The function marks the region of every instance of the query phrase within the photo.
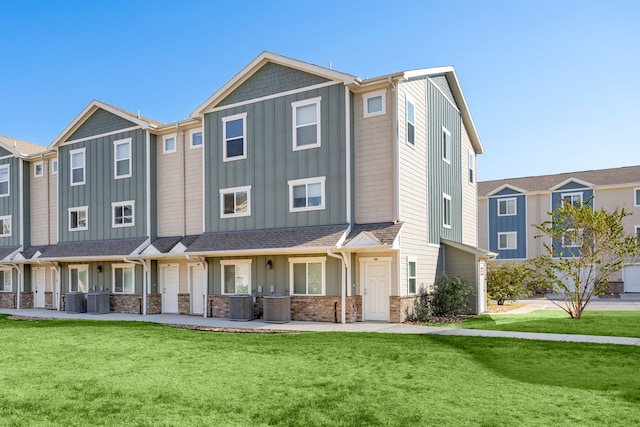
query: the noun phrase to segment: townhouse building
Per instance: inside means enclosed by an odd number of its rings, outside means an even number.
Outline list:
[[[549,213],[556,209],[564,200],[572,203],[578,201],[591,201],[594,208],[611,211],[622,206],[631,214],[624,219],[625,232],[640,237],[640,166],[573,172],[557,174],[480,182],[478,202],[478,234],[480,245],[484,245],[497,254],[496,262],[522,262],[543,254],[545,243],[549,244],[548,239],[534,237],[540,234],[533,226],[550,219]],[[617,293],[640,292],[640,264],[632,263],[625,266],[612,283],[611,291]]]
[[[396,322],[403,321],[421,288],[430,288],[440,274],[464,276],[477,287],[471,306],[476,313],[484,310],[484,265],[488,252],[478,248],[476,158],[483,150],[453,67],[401,72],[365,79],[264,51],[192,112],[188,119],[167,125],[98,101],[92,101],[46,149],[22,155],[26,180],[21,191],[29,203],[21,218],[31,218],[28,237],[8,243],[1,266],[24,272],[6,294],[21,294],[23,307],[63,309],[68,294],[78,292],[108,292],[112,311],[147,314],[170,313],[228,317],[231,296],[241,294],[254,294],[256,314],[261,310],[261,296],[289,295],[292,320],[343,321],[376,320]]]

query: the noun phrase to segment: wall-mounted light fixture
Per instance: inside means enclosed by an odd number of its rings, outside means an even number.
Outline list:
[[[97,271],[98,273],[102,273],[103,269],[102,265],[98,265],[97,267]]]
[[[273,266],[271,260],[267,260],[266,267],[267,270],[271,270]]]

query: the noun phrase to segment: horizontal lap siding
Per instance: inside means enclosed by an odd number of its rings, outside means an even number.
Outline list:
[[[36,163],[31,163],[29,176],[31,181],[30,189],[31,211],[30,225],[31,229],[31,245],[36,246],[49,244],[50,232],[50,217],[55,215],[55,210],[49,210],[51,205],[50,198],[56,198],[56,192],[50,193],[50,180],[56,176],[50,174],[50,161],[46,160],[43,163],[43,175],[39,177],[35,177],[33,171]]]
[[[474,152],[467,132],[463,124],[461,127],[462,145],[461,160],[462,211],[462,243],[474,247],[478,246],[477,232],[478,226],[477,220],[478,216],[477,205],[477,168],[474,167],[474,173],[473,182],[470,182],[469,175],[469,154]]]
[[[489,230],[488,203],[488,199],[480,199],[477,206],[478,214],[477,220],[478,228],[477,238],[478,242],[478,247],[488,249],[489,247]]]

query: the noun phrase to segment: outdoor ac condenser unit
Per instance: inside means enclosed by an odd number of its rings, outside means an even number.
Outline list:
[[[85,298],[86,294],[81,292],[71,292],[66,295],[65,300],[65,307],[67,312],[72,313],[82,313],[86,312]]]
[[[291,319],[291,301],[289,296],[285,295],[269,295],[263,297],[264,315],[264,321],[272,323],[288,323]]]
[[[229,295],[229,316],[230,320],[241,321],[249,321],[254,319],[254,303],[252,295],[239,294]]]

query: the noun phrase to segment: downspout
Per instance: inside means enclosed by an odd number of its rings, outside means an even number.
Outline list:
[[[203,286],[204,290],[203,300],[203,317],[205,318],[207,317],[208,299],[208,264],[205,258],[196,256],[192,256],[188,253],[185,258],[189,261],[194,262],[202,266],[204,271],[204,282]]]
[[[145,262],[146,260],[139,258],[136,260],[129,259],[125,256],[122,260],[126,263],[137,265],[142,265],[143,269],[143,277],[142,313],[144,317],[147,313],[147,286],[148,282],[147,277],[149,273],[149,265]]]
[[[16,269],[17,273],[17,295],[16,308],[17,310],[21,309],[21,290],[22,272],[20,267],[22,266],[15,263],[7,263],[11,268]]]
[[[341,260],[342,279],[341,290],[341,323],[344,324],[346,323],[346,276],[348,272],[348,267],[347,256],[344,252],[340,252],[339,251],[340,255],[334,254],[331,249],[327,249],[327,255],[333,258]]]

